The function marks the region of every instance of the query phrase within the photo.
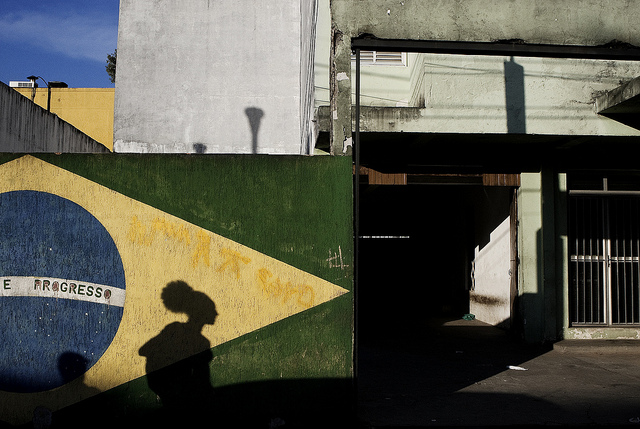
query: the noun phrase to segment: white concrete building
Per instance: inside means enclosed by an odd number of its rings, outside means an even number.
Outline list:
[[[274,2],[216,0],[187,0],[163,2],[160,8],[156,2],[122,0],[120,11],[114,129],[114,152],[308,154],[313,148],[314,135],[312,119],[313,91],[312,80],[316,10],[315,0],[290,0]]]

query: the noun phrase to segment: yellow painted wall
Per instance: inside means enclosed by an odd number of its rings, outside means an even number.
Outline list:
[[[51,88],[51,103],[50,110],[64,120],[99,142],[105,145],[109,150],[113,150],[114,89],[115,88]],[[47,88],[37,88],[34,102],[46,109],[47,105]],[[20,93],[28,98],[32,98],[32,88],[14,88]]]

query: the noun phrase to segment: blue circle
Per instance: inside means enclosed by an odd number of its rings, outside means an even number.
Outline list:
[[[35,296],[0,296],[0,327],[3,345],[0,351],[0,390],[25,393],[42,391],[56,388],[82,375],[98,361],[113,340],[122,318],[123,307],[101,303]],[[120,254],[110,234],[96,218],[78,204],[53,194],[34,191],[15,191],[0,194],[0,276],[18,276],[69,279],[125,289],[125,274]]]

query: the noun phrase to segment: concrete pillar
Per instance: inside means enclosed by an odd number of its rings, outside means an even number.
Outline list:
[[[544,300],[543,298],[544,284],[542,236],[543,219],[542,214],[542,173],[537,173],[522,173],[521,178],[521,185],[518,191],[518,241],[520,264],[518,272],[519,278],[518,298],[517,307],[522,327],[522,334],[527,341],[532,342],[542,341],[543,325],[543,319],[542,312]]]
[[[521,319],[523,336],[526,341],[534,343],[559,339],[564,326],[568,325],[567,306],[568,276],[567,272],[566,201],[566,175],[545,168],[539,173],[522,173],[521,178],[521,186],[518,191],[518,237],[520,264],[519,268],[518,309]]]
[[[331,155],[352,155],[352,124],[351,119],[352,115],[351,108],[352,104],[351,95],[351,79],[356,77],[351,77],[351,37],[342,33],[336,26],[333,20],[334,15],[332,2],[332,40],[330,58],[330,91],[331,99],[330,104],[331,112],[330,127]]]

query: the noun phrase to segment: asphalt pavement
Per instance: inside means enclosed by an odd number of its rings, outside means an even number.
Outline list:
[[[358,422],[364,428],[475,427],[537,427],[541,426],[594,427],[640,426],[640,341],[566,340],[553,344],[529,345],[510,337],[506,331],[474,320],[435,320],[421,327],[373,335],[359,341],[357,373],[358,403]]]

